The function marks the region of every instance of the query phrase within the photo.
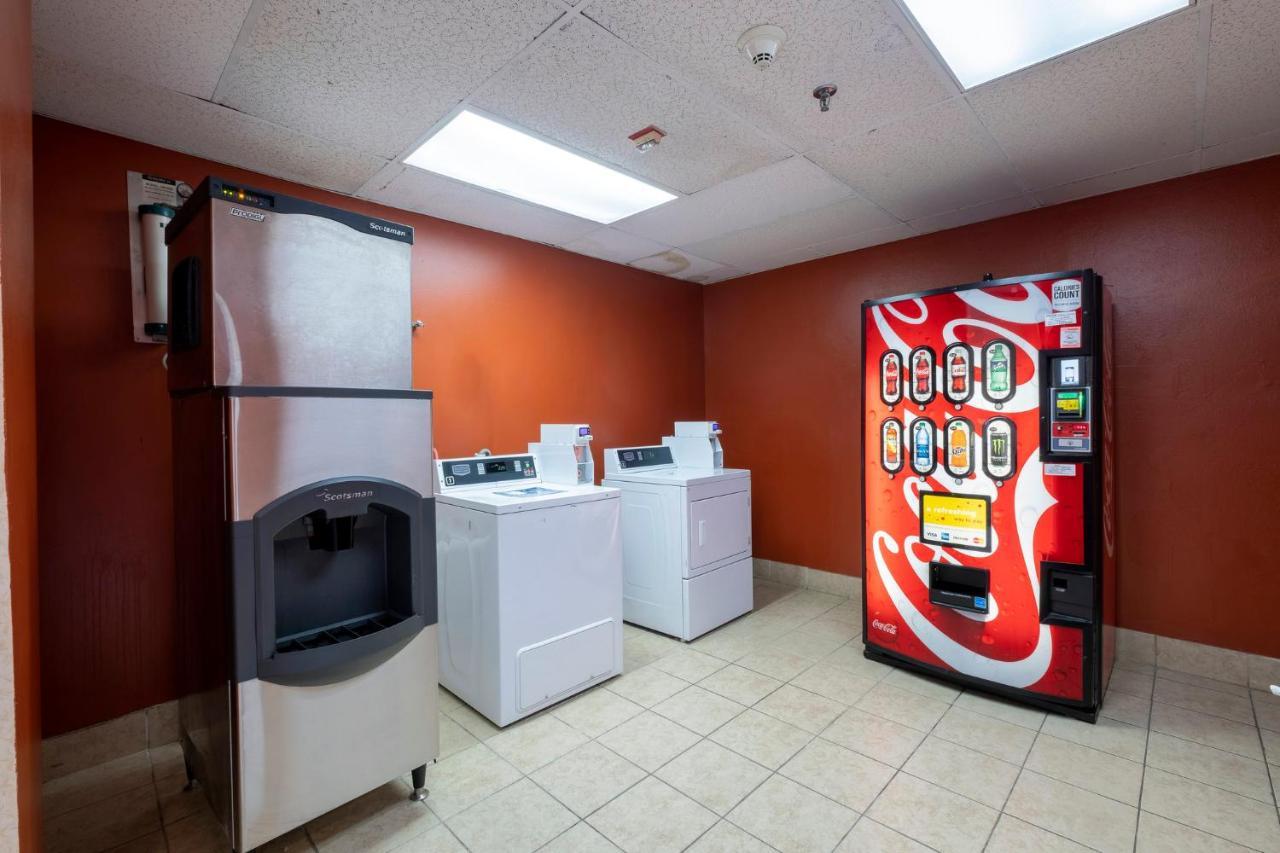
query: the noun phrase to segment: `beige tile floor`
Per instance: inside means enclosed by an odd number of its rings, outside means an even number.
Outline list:
[[[409,803],[407,780],[393,782],[268,846],[273,851],[441,851],[690,851],[702,853],[749,851],[1280,851],[1275,779],[1280,779],[1280,698],[1171,670],[1126,665],[1116,670],[1101,720],[1091,725],[1004,703],[869,662],[862,657],[859,609],[848,599],[761,582],[757,586],[757,611],[687,646],[638,629],[626,628],[626,675],[501,731],[441,691],[441,759],[430,769],[427,805]],[[173,744],[51,781],[44,787],[48,851],[221,851],[214,819],[198,792],[184,792],[181,756]]]

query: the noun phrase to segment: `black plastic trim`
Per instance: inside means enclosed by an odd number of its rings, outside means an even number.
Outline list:
[[[199,209],[214,200],[284,214],[303,214],[323,217],[347,226],[358,232],[412,245],[414,234],[412,226],[394,222],[248,185],[242,182],[226,180],[216,176],[207,176],[199,185],[166,227],[165,234],[166,242],[170,244],[194,217]],[[249,202],[235,202],[217,195],[224,185],[269,198],[272,202],[268,207]]]

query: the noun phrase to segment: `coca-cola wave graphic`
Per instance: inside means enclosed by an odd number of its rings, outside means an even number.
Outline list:
[[[1040,624],[1040,561],[1085,563],[1084,482],[1080,465],[1044,465],[1039,450],[1041,390],[1039,353],[1080,339],[1080,325],[1053,304],[1055,278],[925,295],[865,307],[864,419],[866,643],[941,669],[1062,700],[1082,699],[1084,638],[1081,628]],[[922,541],[921,492],[988,498],[990,529],[986,549]],[[982,612],[930,603],[930,562],[985,569],[990,575]],[[886,402],[882,364],[901,365],[901,382],[912,383],[895,403]],[[884,436],[900,436],[903,446],[886,455]],[[957,427],[948,439],[948,421],[964,418],[968,432]],[[915,374],[916,363],[931,365],[929,378]],[[888,418],[901,422],[901,430],[881,428]],[[909,464],[885,467],[899,453]],[[920,419],[931,426],[932,442],[924,428],[913,428]],[[991,472],[1008,474],[1008,479],[993,479]],[[926,454],[937,464],[924,465]]]

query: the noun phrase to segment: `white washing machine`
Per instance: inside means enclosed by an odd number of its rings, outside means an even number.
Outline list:
[[[624,568],[623,610],[625,621],[689,641],[753,609],[750,471],[713,466],[723,458],[715,422],[677,423],[677,436],[667,437],[663,445],[610,449],[605,451],[605,484],[622,490],[622,541]]]
[[[591,485],[553,485],[542,482],[534,454],[438,459],[436,497],[440,683],[499,727],[506,725],[622,672],[622,564],[619,490]]]

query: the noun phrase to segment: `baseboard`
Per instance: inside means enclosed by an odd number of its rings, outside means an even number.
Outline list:
[[[771,581],[841,596],[860,599],[862,594],[862,582],[860,577],[834,573],[798,565],[758,558],[754,558],[754,576]]]
[[[1156,666],[1268,692],[1272,684],[1280,684],[1280,659],[1122,628],[1117,628],[1117,661],[1128,666]],[[861,598],[861,578],[760,558],[754,558],[754,573],[756,577],[775,582],[855,598]]]
[[[114,719],[46,739],[42,742],[42,760],[43,778],[45,782],[147,749],[152,749],[177,741],[179,732],[177,700],[173,700],[130,713]]]

